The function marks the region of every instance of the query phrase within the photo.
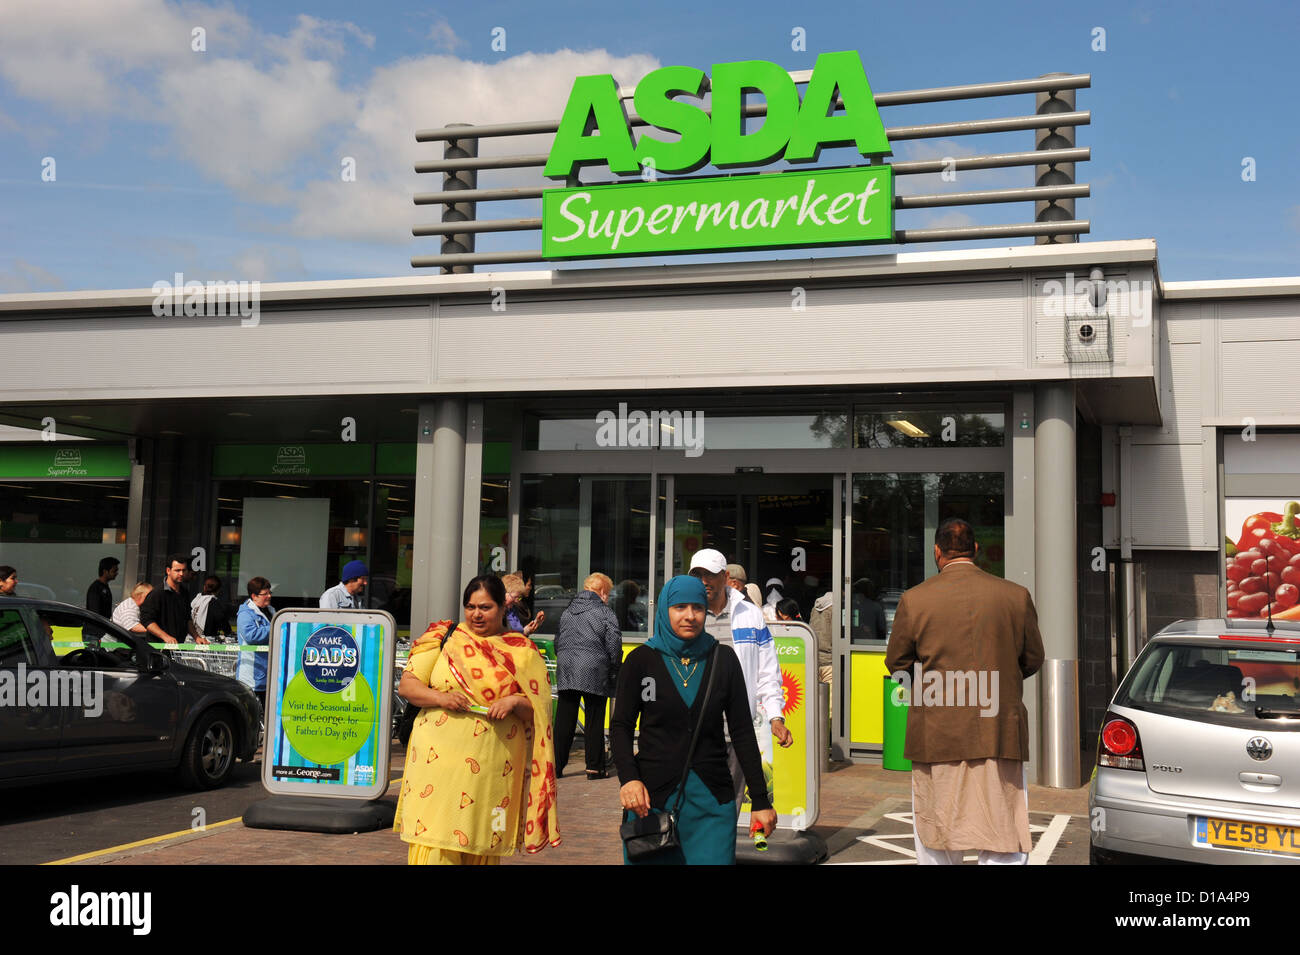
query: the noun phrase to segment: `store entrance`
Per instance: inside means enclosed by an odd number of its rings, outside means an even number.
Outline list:
[[[836,479],[833,475],[786,475],[736,474],[723,476],[679,475],[673,478],[671,563],[672,573],[686,573],[695,550],[713,547],[744,567],[749,580],[759,586],[765,603],[774,590],[798,603],[802,620],[810,620],[813,604],[819,596],[835,589],[838,529]]]

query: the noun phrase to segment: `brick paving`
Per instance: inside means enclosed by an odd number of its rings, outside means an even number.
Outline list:
[[[226,864],[405,864],[407,846],[391,831],[338,835],[247,829],[238,821],[174,839],[85,860],[82,864],[144,865]],[[885,770],[878,766],[838,763],[822,776],[820,817],[813,830],[827,842],[832,863],[907,864],[911,845],[906,813],[910,811],[910,782],[908,774]],[[504,859],[506,864],[551,865],[618,865],[623,860],[617,831],[620,819],[617,779],[589,780],[582,774],[580,753],[572,755],[570,765],[577,774],[559,780],[559,817],[563,845],[529,857],[518,855]],[[1086,864],[1088,844],[1086,788],[1059,791],[1031,785],[1029,802],[1036,846],[1045,836],[1052,847],[1048,864]],[[393,754],[393,776],[401,772],[404,755],[400,750]],[[386,798],[395,804],[397,787],[394,783]]]

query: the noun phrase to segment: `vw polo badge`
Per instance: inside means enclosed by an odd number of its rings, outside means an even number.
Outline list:
[[[1259,761],[1264,761],[1270,758],[1273,752],[1272,744],[1264,737],[1257,736],[1252,738],[1247,742],[1246,747],[1247,754],[1253,759]]]

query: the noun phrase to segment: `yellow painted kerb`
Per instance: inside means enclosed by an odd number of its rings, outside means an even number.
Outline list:
[[[89,859],[121,852],[147,845],[159,843],[201,832],[206,832],[241,821],[241,817],[235,817],[230,819],[208,825],[201,829],[188,829],[164,835],[156,836],[133,842],[44,863],[46,865],[59,865],[72,864]]]

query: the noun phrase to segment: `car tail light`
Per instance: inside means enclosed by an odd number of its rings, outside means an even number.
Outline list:
[[[1098,765],[1108,767],[1144,771],[1145,767],[1139,738],[1136,727],[1128,720],[1120,717],[1110,716],[1103,725],[1098,754]]]

